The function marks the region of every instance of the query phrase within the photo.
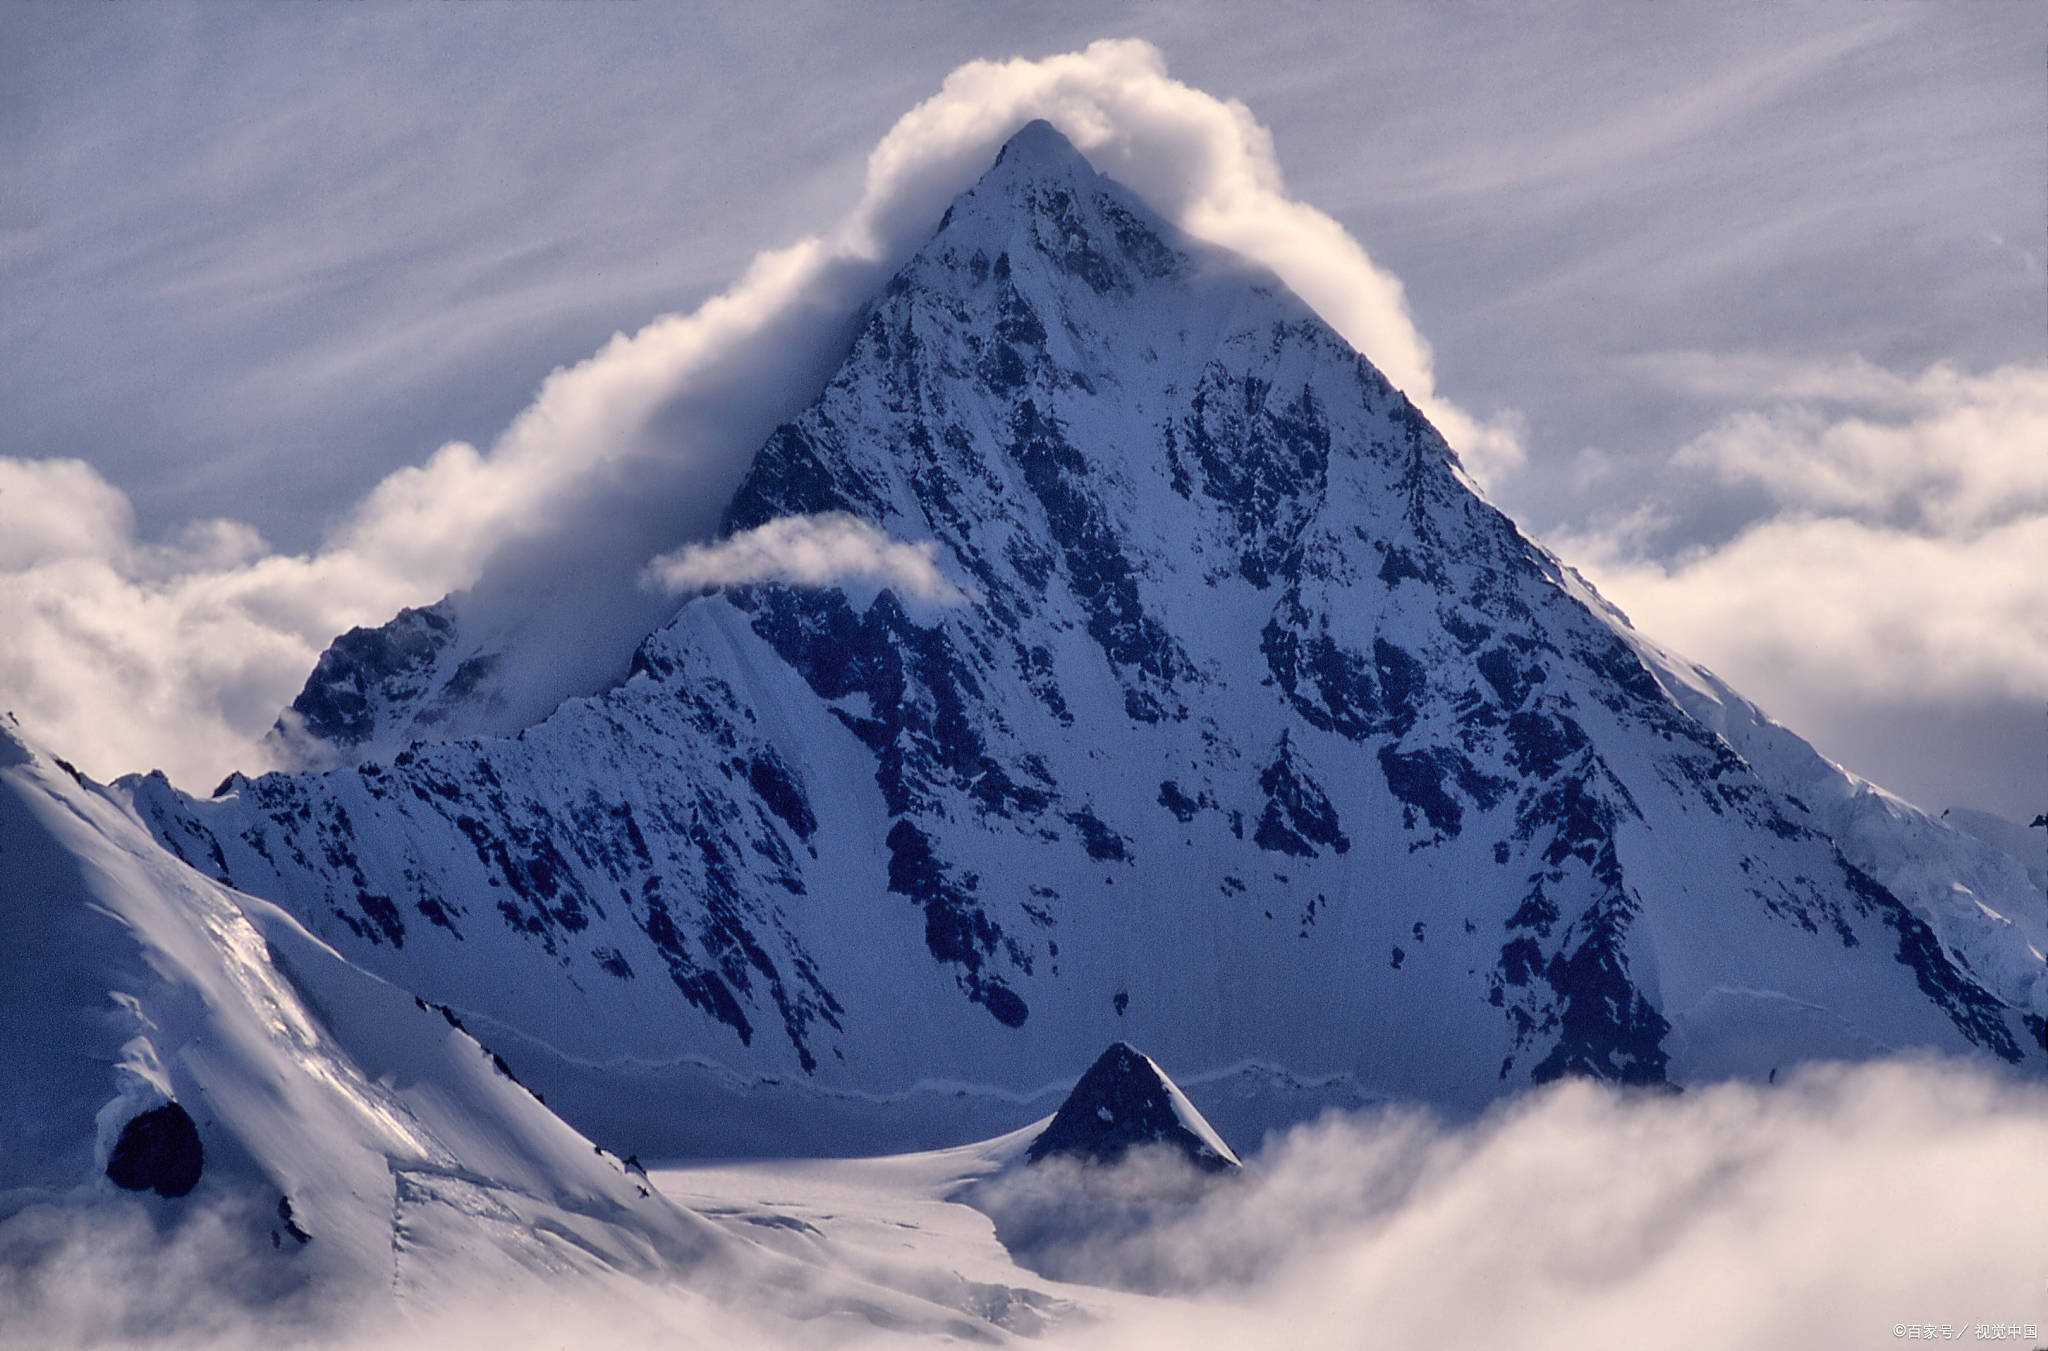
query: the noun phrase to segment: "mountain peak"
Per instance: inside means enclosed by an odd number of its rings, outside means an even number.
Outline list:
[[[446,643],[431,610],[340,641],[297,713],[313,736],[396,751],[331,774],[270,775],[203,802],[143,780],[128,791],[170,849],[238,890],[277,899],[378,974],[518,1032],[549,1098],[645,1152],[722,1152],[856,1131],[879,1152],[907,1139],[913,1108],[867,1109],[971,1072],[1004,1102],[1081,1064],[1080,1031],[1125,1016],[1171,1064],[1251,1077],[1227,1095],[1247,1131],[1286,1124],[1333,1101],[1409,1095],[1462,1111],[1559,1075],[1691,1084],[1892,1046],[1968,1050],[2039,1066],[2048,918],[2022,872],[1959,861],[1924,820],[1846,821],[1854,787],[1712,680],[1642,644],[1460,479],[1445,442],[1377,370],[1269,273],[1185,234],[1042,125],[1026,127],[866,308],[841,363],[809,407],[770,434],[724,513],[731,535],[783,518],[843,512],[940,560],[974,600],[912,614],[891,592],[765,582],[691,595],[638,647],[628,679],[521,724],[518,738],[468,740],[515,664],[571,659],[552,628]],[[730,1072],[835,1106],[791,1125],[778,1107],[719,1122],[692,1104]],[[1119,1047],[1079,1125],[1175,1098],[1139,1053]]]
[[[1014,172],[1037,174],[1082,170],[1093,176],[1094,168],[1072,142],[1049,121],[1040,117],[1027,123],[1008,139],[991,167],[991,171],[1007,166]]]
[[[990,277],[990,268],[1044,270],[1052,290],[1065,291],[1064,277],[1079,280],[1096,295],[1125,297],[1146,282],[1185,274],[1193,244],[1128,188],[1099,172],[1063,133],[1042,118],[1026,124],[1011,137],[979,180],[950,204],[933,237],[905,271],[943,290],[960,289],[960,280],[938,281],[933,271],[956,274],[976,286]],[[1050,291],[1040,300],[1053,304]]]
[[[1028,123],[1012,135],[977,182],[953,205],[948,217],[957,217],[963,205],[980,204],[989,215],[1014,216],[1020,206],[1032,214],[1066,211],[1075,198],[1087,199],[1106,192],[1121,200],[1128,195],[1121,185],[1104,177],[1061,131],[1042,118]]]
[[[1033,1142],[1026,1156],[1033,1162],[1056,1156],[1080,1157],[1103,1163],[1116,1163],[1134,1147],[1158,1144],[1171,1146],[1203,1170],[1220,1171],[1241,1166],[1235,1154],[1154,1061],[1121,1040],[1107,1049],[1078,1081],[1049,1126]]]

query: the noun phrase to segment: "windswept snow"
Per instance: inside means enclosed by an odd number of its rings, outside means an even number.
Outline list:
[[[444,1319],[469,1320],[492,1291],[522,1302],[556,1289],[645,1311],[654,1326],[739,1320],[721,1301],[736,1300],[749,1324],[777,1290],[791,1318],[813,1309],[908,1332],[943,1331],[959,1322],[955,1309],[796,1256],[688,1210],[646,1183],[645,1175],[566,1126],[445,1013],[351,966],[273,906],[213,884],[164,852],[114,796],[0,726],[0,950],[11,957],[0,994],[0,1345],[106,1346],[134,1339],[209,1343],[288,1336],[296,1343],[421,1335]],[[197,1173],[161,1195],[118,1185],[107,1167],[125,1127],[138,1120],[184,1120],[197,1131]]]

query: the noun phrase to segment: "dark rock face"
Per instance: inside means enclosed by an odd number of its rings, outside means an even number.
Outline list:
[[[1238,1168],[1238,1160],[1213,1146],[1197,1129],[1221,1142],[1154,1063],[1125,1042],[1118,1042],[1105,1051],[1079,1080],[1045,1131],[1032,1144],[1026,1156],[1033,1163],[1055,1157],[1075,1157],[1107,1164],[1117,1163],[1137,1145],[1170,1145],[1203,1171],[1224,1171]]]
[[[196,1186],[203,1169],[203,1148],[193,1120],[183,1107],[173,1101],[140,1114],[127,1123],[109,1156],[106,1172],[111,1181],[128,1190],[152,1190],[169,1199],[186,1195]]]
[[[437,659],[452,637],[453,625],[445,605],[403,610],[393,620],[378,628],[358,627],[340,636],[322,655],[308,681],[291,706],[311,736],[338,747],[356,746],[375,734],[378,705],[404,695],[415,695],[432,673]],[[470,685],[478,673],[468,673]]]
[[[310,1242],[312,1236],[298,1222],[289,1197],[280,1197],[276,1212],[283,1233],[288,1235],[300,1245]],[[281,1241],[277,1231],[273,1231],[273,1246],[281,1246]]]

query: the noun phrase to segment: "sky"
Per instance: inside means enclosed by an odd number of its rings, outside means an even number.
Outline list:
[[[0,411],[0,705],[96,775],[164,764],[188,788],[258,761],[252,746],[332,634],[509,568],[512,545],[602,518],[647,473],[632,419],[686,385],[746,406],[701,416],[694,434],[738,445],[802,384],[801,363],[763,377],[797,320],[846,307],[999,132],[978,122],[1067,98],[1117,172],[1188,226],[1292,255],[1284,275],[1443,423],[1490,496],[1665,644],[1710,666],[1837,761],[1931,809],[1970,805],[2025,821],[2048,804],[2048,246],[2048,9],[2014,0],[1784,4],[1162,4],[669,6],[641,1],[391,4],[16,4],[0,12]],[[645,555],[682,558],[721,500],[731,453],[663,463],[658,502],[679,524]],[[1045,62],[1103,39],[1143,40],[1060,71],[1085,97],[1051,88]]]

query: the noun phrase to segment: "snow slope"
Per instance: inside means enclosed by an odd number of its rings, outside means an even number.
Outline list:
[[[807,411],[771,436],[725,514],[732,534],[791,517],[843,512],[932,554],[966,604],[918,601],[872,584],[707,587],[639,646],[629,677],[508,737],[425,741],[327,773],[233,778],[209,801],[182,796],[158,776],[121,785],[160,840],[201,872],[276,902],[361,966],[453,1008],[582,1128],[644,1154],[842,1152],[927,1145],[992,1133],[1051,1106],[1078,1063],[1127,1038],[1219,1091],[1218,1127],[1241,1142],[1327,1106],[1403,1096],[1462,1111],[1565,1074],[1677,1085],[1917,1048],[2045,1068],[2048,906],[2011,861],[1846,775],[1710,676],[1657,648],[1472,490],[1450,449],[1406,399],[1273,278],[1176,232],[1041,122],[1025,128],[868,309],[847,358]],[[308,685],[360,698],[363,728],[399,725],[454,689],[434,641],[414,659],[359,637]]]
[[[174,1102],[195,1122],[204,1157],[196,1187],[176,1198],[148,1199],[163,1223],[190,1211],[223,1208],[245,1222],[248,1263],[315,1268],[328,1299],[413,1298],[447,1280],[449,1264],[484,1261],[543,1273],[684,1272],[716,1255],[723,1243],[708,1225],[646,1191],[621,1165],[560,1122],[439,1012],[351,966],[273,907],[210,883],[164,853],[118,802],[0,727],[0,950],[10,955],[0,999],[8,1072],[0,1086],[0,1215],[15,1216],[35,1206],[107,1207],[125,1196],[106,1175],[107,1159],[126,1123]],[[314,1282],[278,1278],[280,1290]]]
[[[274,907],[213,884],[164,852],[115,798],[0,727],[0,1064],[0,1345],[177,1341],[388,1339],[507,1300],[562,1295],[716,1327],[723,1306],[756,1328],[776,1313],[939,1333],[964,1326],[960,1310],[792,1257],[668,1200],[635,1169],[568,1128],[444,1013],[351,966]],[[197,1128],[199,1173],[160,1194],[117,1187],[107,1166],[127,1123],[171,1105]]]
[[[2018,862],[2038,889],[2048,892],[2048,814],[2038,815],[2031,827],[1990,813],[1966,808],[1952,808],[1942,812],[1941,820],[1959,832],[1988,844]]]
[[[1884,1064],[1795,1075],[1768,1092],[1728,1085],[1678,1099],[1557,1084],[1463,1128],[1445,1129],[1410,1109],[1328,1120],[1289,1133],[1214,1186],[1140,1162],[1116,1172],[1023,1164],[1045,1117],[990,1141],[927,1154],[860,1160],[703,1161],[633,1173],[557,1122],[443,1016],[345,963],[271,906],[212,885],[154,845],[113,796],[8,734],[0,743],[0,1254],[0,1346],[408,1347],[1049,1345],[1062,1347],[1356,1345],[1359,1335],[1574,1348],[1638,1345],[1647,1325],[1673,1346],[1805,1346],[1949,1309],[2000,1329],[2039,1319],[2040,1207],[1985,1205],[1986,1195],[2024,1195],[2044,1165],[2042,1091],[1959,1066]],[[124,1122],[169,1100],[190,1109],[206,1151],[197,1187],[177,1198],[120,1192],[103,1176],[108,1143]]]

